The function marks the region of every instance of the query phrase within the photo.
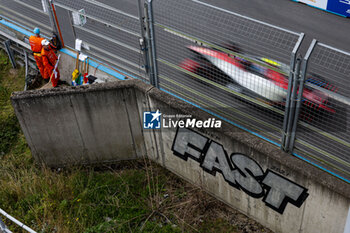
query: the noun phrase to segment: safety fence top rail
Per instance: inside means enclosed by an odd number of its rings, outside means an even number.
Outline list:
[[[326,48],[331,49],[340,53],[342,53],[348,56],[350,56],[350,52],[347,52],[331,46],[325,44],[320,42],[318,42],[318,45]]]

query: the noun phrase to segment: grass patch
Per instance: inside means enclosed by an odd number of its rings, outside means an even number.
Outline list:
[[[13,70],[4,52],[0,50],[0,173],[0,207],[25,224],[39,232],[207,232],[269,232],[265,228],[221,203],[198,188],[192,186],[161,167],[147,160],[118,163],[112,167],[108,165],[102,168],[80,168],[76,167],[58,170],[52,170],[44,166],[40,166],[33,161],[31,154],[10,102],[10,96],[13,91],[23,90],[24,84],[24,69]],[[4,221],[13,232],[21,232],[20,228],[9,221]]]

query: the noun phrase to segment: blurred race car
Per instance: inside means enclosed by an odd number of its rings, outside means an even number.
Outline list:
[[[286,101],[288,86],[288,77],[281,73],[289,73],[289,66],[267,58],[256,57],[244,54],[244,56],[234,56],[215,49],[201,46],[187,46],[194,56],[192,58],[188,58],[181,62],[180,67],[195,74],[220,84],[236,92],[242,93],[248,96],[252,97],[270,105],[280,108],[284,108]],[[303,96],[303,107],[318,111],[323,111],[329,113],[335,113],[335,111],[329,93],[336,92],[336,87],[332,86],[319,76],[313,75],[312,77],[308,77],[306,82],[309,84],[304,87]],[[236,53],[241,51],[235,46],[227,47]],[[274,71],[278,70],[282,72]]]

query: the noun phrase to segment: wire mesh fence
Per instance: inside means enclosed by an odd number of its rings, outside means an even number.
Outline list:
[[[235,122],[247,129],[258,133],[278,144],[280,143],[285,105],[288,90],[291,56],[301,34],[293,32],[238,15],[234,13],[196,1],[185,0],[177,1],[163,0],[154,2],[154,10],[156,30],[156,41],[160,83],[160,87],[208,110],[230,121]]]
[[[330,170],[348,177],[350,176],[350,130],[348,124],[350,121],[349,111],[350,101],[350,92],[349,88],[350,84],[350,54],[333,48],[321,43],[317,43],[311,56],[308,62],[308,68],[305,77],[305,86],[302,101],[302,108],[297,127],[295,147],[295,152],[299,154],[307,156],[313,161],[317,161],[317,164],[324,164],[328,166]]]
[[[49,9],[47,8],[47,4],[43,5],[41,0],[0,0],[0,15],[14,21],[15,22],[27,27],[31,31],[36,27],[40,27],[43,35],[47,36],[51,36],[53,29],[50,21],[49,14]]]
[[[63,16],[57,16],[62,30],[67,32],[62,36],[70,42],[67,45],[74,48],[75,39],[82,39],[84,46],[83,53],[97,58],[102,61],[121,69],[121,71],[132,75],[145,81],[147,80],[144,63],[144,55],[139,43],[139,39],[141,38],[139,17],[124,12],[118,9],[118,3],[109,1],[109,4],[98,1],[90,0],[83,1],[81,0],[76,1],[58,0],[53,3],[57,9],[61,11]],[[85,20],[83,23],[76,23],[74,19],[76,13]],[[69,19],[67,23],[67,14]]]

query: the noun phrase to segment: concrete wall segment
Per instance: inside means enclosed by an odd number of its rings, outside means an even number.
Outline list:
[[[99,84],[87,86],[60,88],[13,93],[11,98],[21,125],[32,151],[34,157],[39,162],[43,161],[49,166],[63,166],[69,163],[99,163],[107,161],[115,161],[127,159],[134,159],[141,156],[144,153],[143,138],[140,132],[140,126],[129,123],[130,114],[134,117],[139,115],[135,111],[137,105],[136,100],[135,92],[132,88],[131,83],[115,82],[113,87],[107,84],[104,88]],[[113,91],[115,87],[122,86],[124,91],[117,92]],[[30,123],[30,128],[26,127]]]
[[[350,185],[347,183],[313,166],[289,154],[283,152],[276,146],[259,138],[232,125],[223,121],[221,130],[211,129],[209,133],[204,130],[199,129],[198,132],[202,132],[210,136],[216,132],[215,135],[221,135],[220,138],[228,137],[230,141],[235,141],[239,144],[245,145],[252,150],[257,151],[285,166],[290,170],[290,169],[320,183],[346,197],[350,198]],[[185,102],[165,93],[158,89],[154,88],[149,91],[149,95],[151,99],[155,99],[163,103],[167,106],[170,106],[178,111],[178,113],[191,114],[198,119],[207,119],[212,117],[211,115]],[[218,136],[214,136],[214,139]]]
[[[195,107],[138,80],[127,80],[107,83],[75,87],[50,89],[46,90],[39,90],[13,93],[12,97],[12,101],[16,101],[20,99],[54,96],[75,95],[79,93],[85,93],[132,88],[135,88],[140,119],[142,119],[142,114],[140,111],[145,107],[147,108],[158,107],[151,102],[163,103],[163,105],[176,110],[178,113],[191,114],[199,119],[206,119],[213,116]],[[317,181],[321,184],[347,197],[350,197],[350,185],[324,172],[317,168],[281,151],[275,146],[267,142],[262,141],[260,138],[243,131],[229,123],[223,122],[222,129],[218,130],[213,129],[209,133],[199,129],[199,131],[220,140],[227,136],[230,141],[236,141],[238,145],[246,145],[250,150],[257,151],[273,159],[291,169],[298,173],[304,174],[305,176]],[[143,99],[147,95],[149,99],[148,102]]]
[[[199,140],[192,138],[182,139],[182,141],[192,141],[199,149],[203,149],[200,154],[193,153],[193,147],[187,145],[175,145],[180,130],[173,128],[151,130],[143,129],[142,120],[144,110],[159,110],[168,114],[190,114],[195,118],[204,120],[213,117],[207,113],[195,107],[138,80],[128,80],[94,85],[22,92],[17,92],[12,95],[11,99],[22,128],[35,158],[51,166],[62,165],[68,161],[87,163],[115,162],[119,160],[140,158],[146,155],[150,158],[181,177],[204,189],[217,198],[255,219],[276,232],[343,232],[350,203],[350,185],[288,154],[284,153],[277,147],[230,124],[223,122],[221,129],[194,129],[192,137],[205,137],[209,140]],[[202,164],[210,149],[215,150],[207,165]],[[185,155],[181,150],[187,150],[192,157],[186,156],[180,157],[179,153]],[[265,188],[262,194],[259,190],[256,181]],[[271,202],[271,194],[276,203]],[[215,158],[220,152],[222,157]],[[226,160],[231,167],[225,166]],[[279,208],[273,208],[275,203]],[[284,206],[282,202],[287,201]]]

